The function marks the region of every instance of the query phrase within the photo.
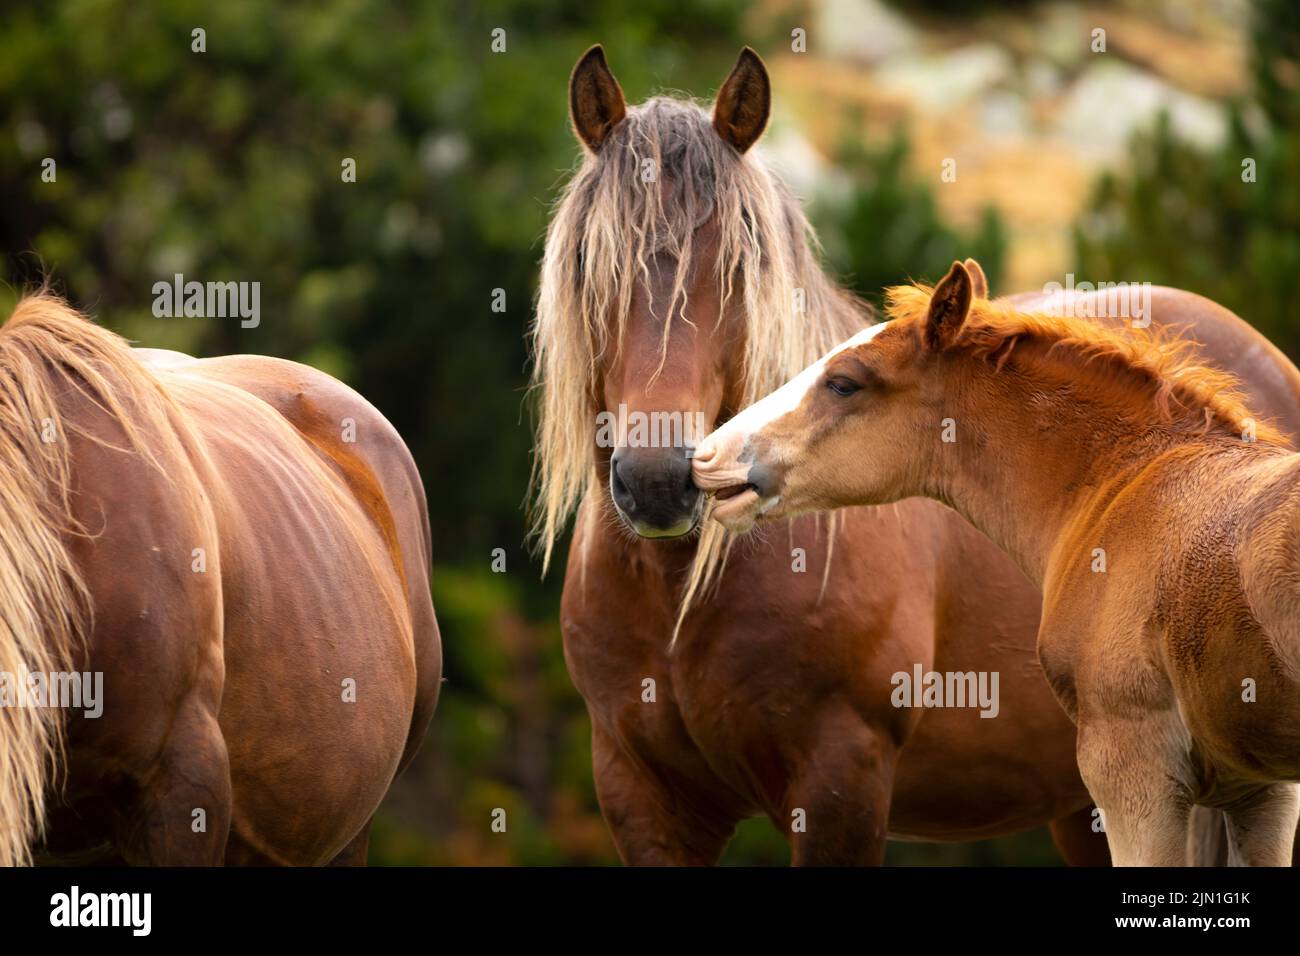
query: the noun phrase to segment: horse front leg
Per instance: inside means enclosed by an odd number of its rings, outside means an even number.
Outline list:
[[[889,815],[898,751],[888,728],[869,725],[854,713],[819,721],[820,733],[797,764],[782,809],[783,816],[773,822],[789,836],[794,866],[862,865],[881,866],[886,852]]]
[[[707,811],[686,803],[680,789],[668,786],[656,775],[637,764],[599,724],[593,722],[593,768],[596,791],[602,812],[622,862],[629,866],[709,866],[716,863],[732,836],[739,818],[720,808]]]
[[[1229,866],[1290,866],[1300,810],[1300,786],[1288,783],[1277,783],[1263,788],[1226,809],[1228,852]]]
[[[1080,773],[1097,807],[1100,809],[1114,866],[1182,866],[1187,864],[1191,806],[1191,795],[1184,781],[1188,775],[1184,754],[1179,748],[1180,735],[1168,722],[1178,718],[1162,713],[1151,717],[1079,719],[1077,751]]]

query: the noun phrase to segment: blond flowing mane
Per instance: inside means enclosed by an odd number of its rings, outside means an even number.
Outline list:
[[[1195,344],[1175,337],[1171,331],[1134,328],[1117,329],[1083,318],[1019,311],[1010,305],[976,298],[954,345],[994,360],[1000,369],[1014,356],[1041,369],[1047,366],[1074,374],[1083,372],[1100,375],[1098,394],[1129,405],[1150,420],[1185,434],[1219,433],[1239,437],[1253,422],[1256,442],[1286,446],[1287,440],[1271,423],[1258,419],[1248,408],[1236,376],[1200,363],[1195,356]],[[889,317],[904,323],[924,323],[933,289],[923,285],[891,287],[885,295]]]
[[[831,281],[820,267],[816,240],[796,199],[752,152],[743,156],[718,136],[703,106],[677,98],[657,97],[631,109],[597,154],[588,153],[563,191],[548,229],[532,341],[535,359],[532,382],[539,408],[531,495],[533,533],[548,568],[557,541],[580,502],[598,492],[595,449],[596,382],[599,370],[621,345],[637,276],[648,277],[651,256],[666,253],[676,261],[674,284],[664,328],[660,368],[666,359],[669,336],[686,318],[686,283],[693,262],[697,229],[712,217],[718,229],[717,278],[724,308],[740,296],[745,325],[743,400],[747,405],[774,389],[869,321],[867,306]],[[683,600],[683,610],[715,577],[725,559],[724,532],[706,520]],[[657,173],[651,182],[642,177],[647,168]]]
[[[121,338],[87,320],[54,295],[44,292],[23,298],[0,330],[0,547],[0,673],[25,691],[27,675],[69,671],[93,616],[90,595],[66,545],[67,535],[86,533],[74,521],[70,503],[70,455],[60,403],[76,392],[98,404],[121,423],[129,440],[156,463],[141,439],[142,425],[164,421],[170,403]],[[63,751],[64,716],[58,707],[0,706],[0,865],[21,865],[30,861],[30,845],[44,833],[44,814]]]

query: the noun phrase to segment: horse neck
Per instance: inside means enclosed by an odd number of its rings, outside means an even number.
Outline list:
[[[1093,509],[1100,498],[1111,498],[1164,448],[1187,443],[1188,437],[1139,429],[1116,408],[1064,400],[1046,392],[1035,394],[1011,384],[1011,370],[996,372],[981,365],[965,386],[946,391],[944,413],[955,420],[957,443],[941,445],[929,472],[933,476],[927,493],[952,506],[1008,553],[1037,585],[1042,586],[1054,546],[1078,516]]]

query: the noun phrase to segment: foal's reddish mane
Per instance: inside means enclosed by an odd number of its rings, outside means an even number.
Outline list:
[[[1174,338],[1168,330],[1154,331],[1133,327],[1118,330],[1088,319],[1017,310],[1014,306],[976,298],[952,346],[989,360],[1000,370],[1014,359],[1018,367],[1042,374],[1089,375],[1099,397],[1109,402],[1129,405],[1175,432],[1195,436],[1221,434],[1239,437],[1253,421],[1256,442],[1286,447],[1288,441],[1272,424],[1253,414],[1246,405],[1239,380],[1231,374],[1202,364],[1195,359],[1195,343]],[[925,323],[933,288],[920,284],[894,287],[886,292],[888,317],[901,324]]]

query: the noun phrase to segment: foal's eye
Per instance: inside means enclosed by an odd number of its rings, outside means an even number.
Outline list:
[[[846,397],[860,390],[861,386],[851,380],[841,377],[832,377],[827,380],[826,387],[836,394],[842,397]]]

